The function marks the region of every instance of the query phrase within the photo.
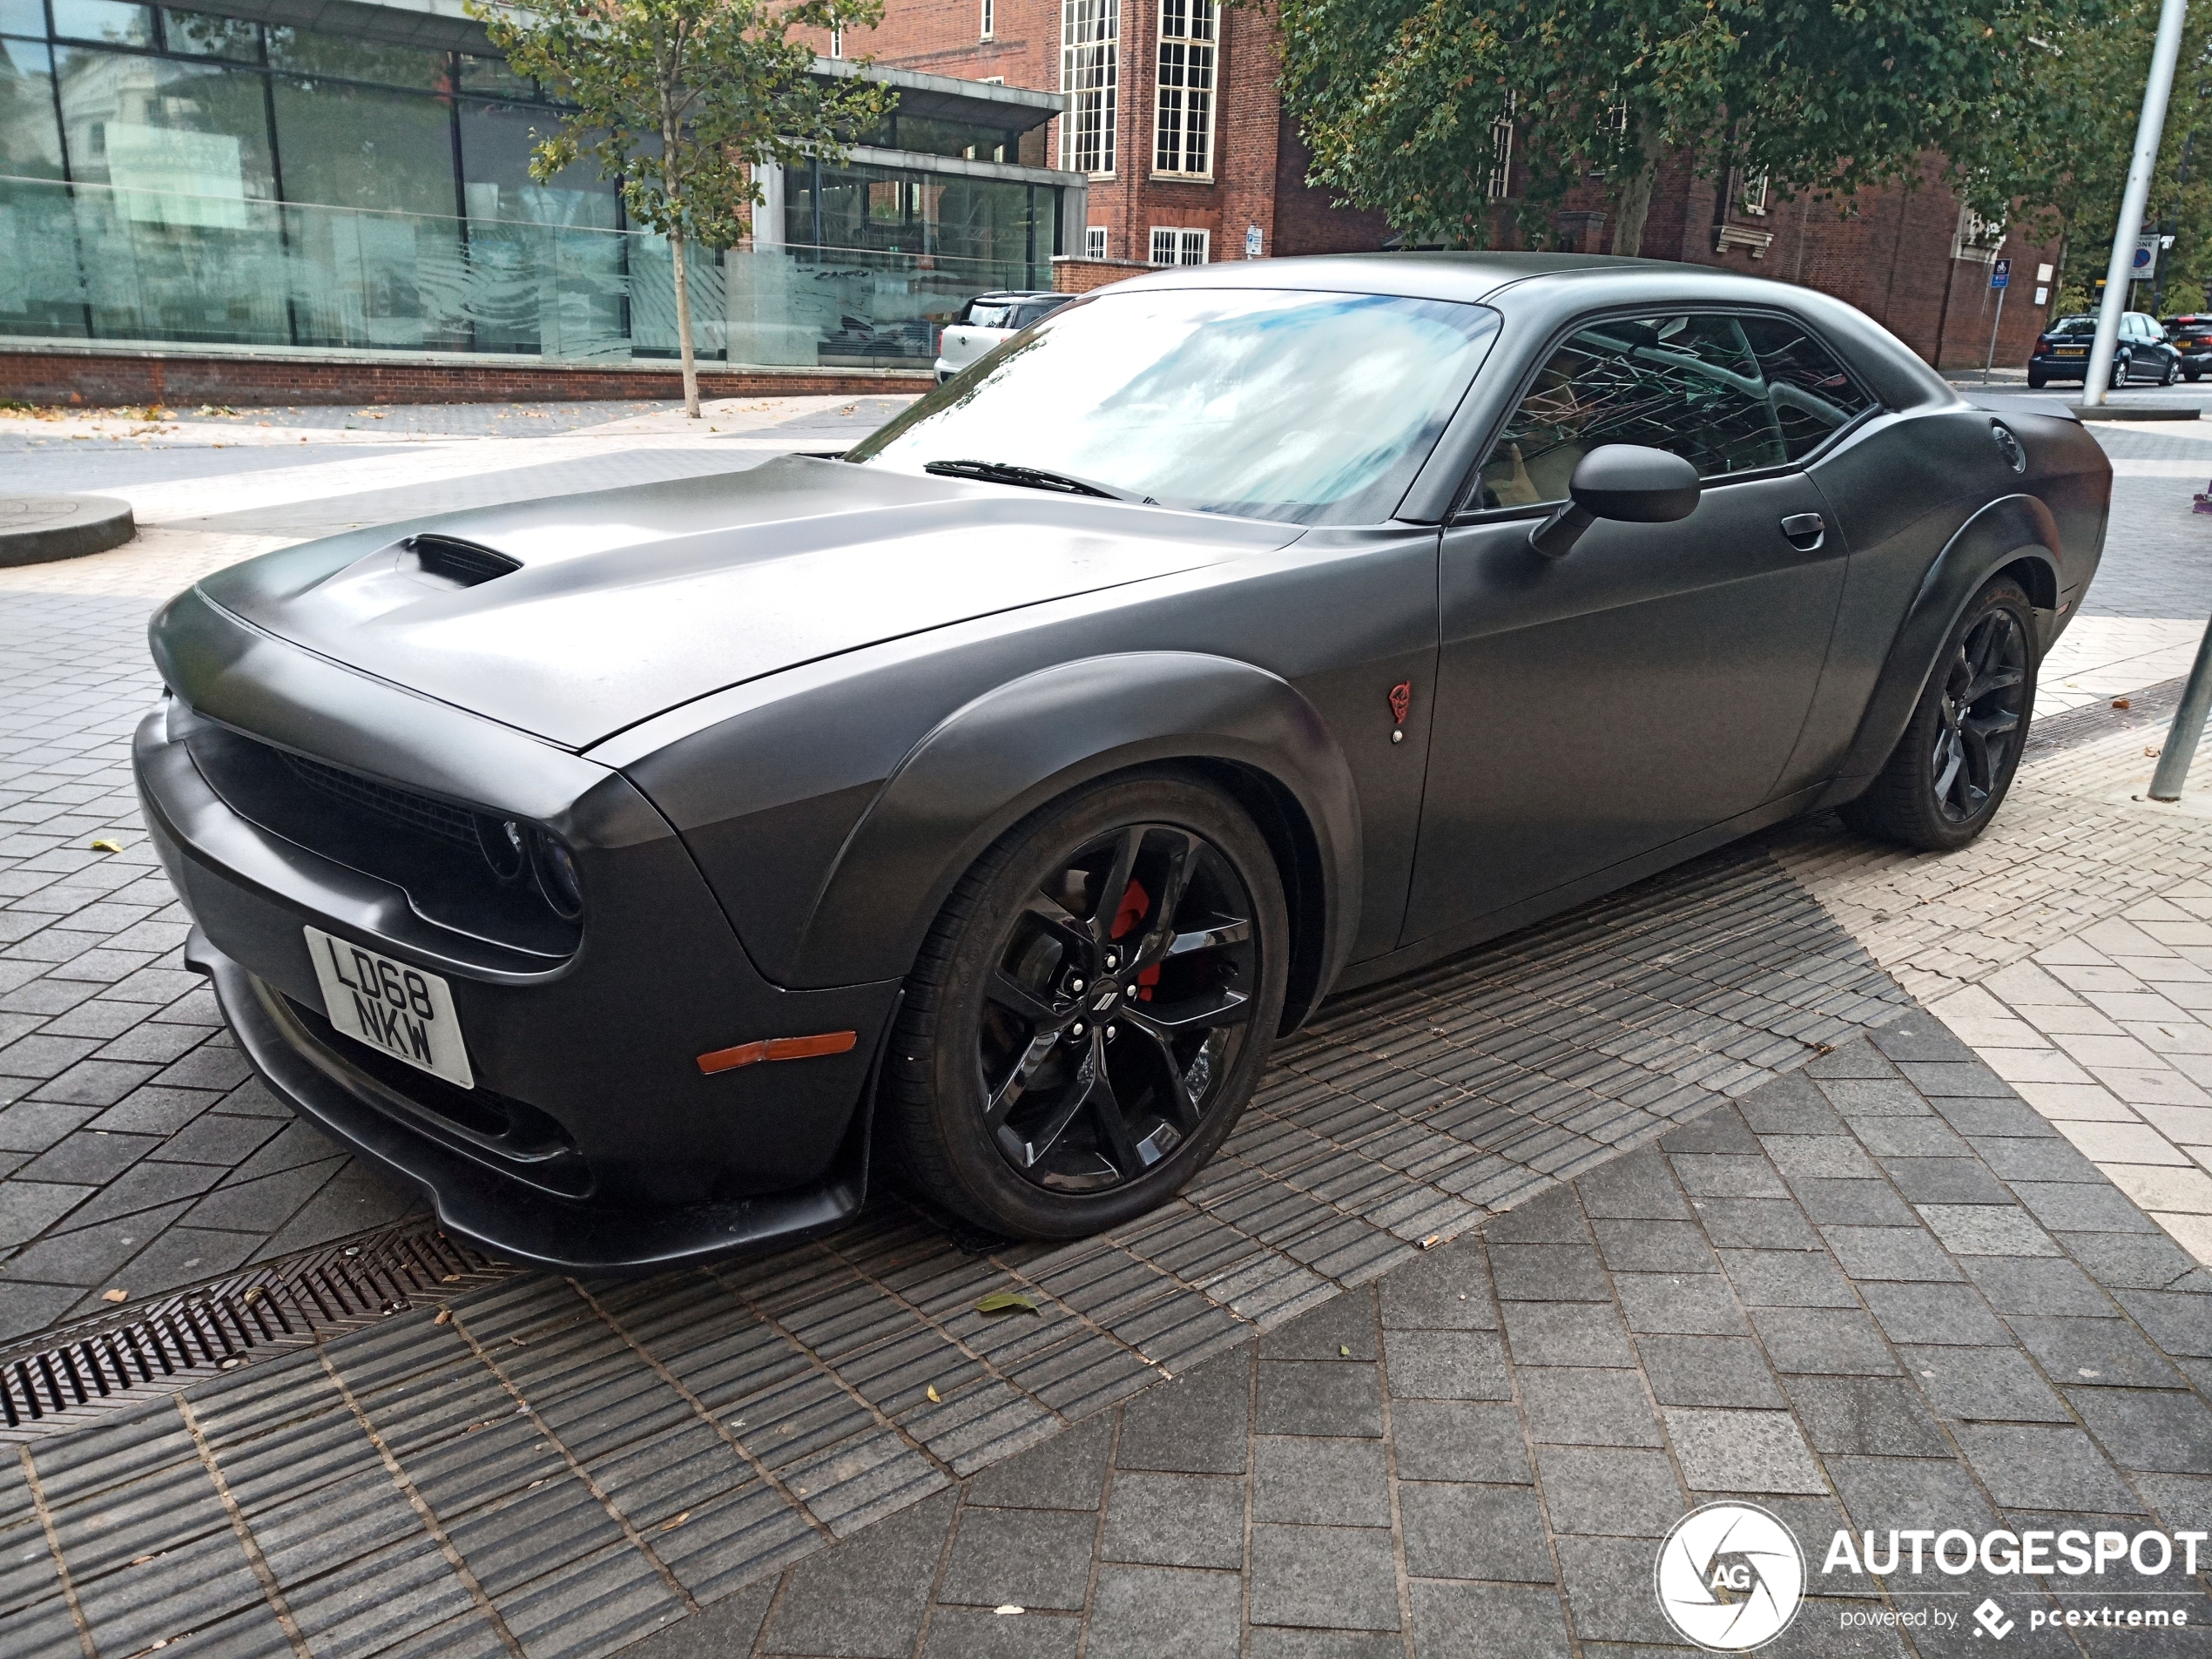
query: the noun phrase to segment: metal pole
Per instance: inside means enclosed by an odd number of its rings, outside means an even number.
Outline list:
[[[2000,288],[1995,316],[1991,334],[1988,355],[1985,368],[1984,384],[1988,385],[1993,363],[1994,350],[2001,327],[2001,314],[2007,288]]]
[[[2160,756],[2149,792],[2151,799],[2164,802],[2179,799],[2212,703],[2212,624],[2209,623],[2180,705]]]
[[[2155,164],[2186,17],[2188,0],[2161,0],[2160,22],[2107,275],[2105,290],[2087,374],[2083,401],[2086,406],[2101,406],[2106,400],[2122,314],[2127,307],[2133,258]]]

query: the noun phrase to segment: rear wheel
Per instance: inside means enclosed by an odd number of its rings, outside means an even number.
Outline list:
[[[2031,370],[2028,376],[2027,384],[2031,390],[2043,389],[2047,383],[2047,376]]]
[[[1063,1239],[1094,1232],[1151,1209],[1180,1188],[1218,1149],[1257,1086],[1284,1005],[1289,927],[1280,878],[1266,844],[1243,810],[1208,785],[1176,775],[1149,775],[1093,787],[1033,813],[985,853],[949,898],[912,972],[893,1045],[886,1109],[908,1174],[929,1198],[983,1225],[1017,1237]]]
[[[1869,792],[1843,810],[1853,827],[1909,846],[1946,851],[1965,846],[1986,829],[2013,781],[2027,734],[2035,689],[2033,609],[2025,592],[2010,578],[2000,578],[1980,590],[1955,626],[1897,747]]]

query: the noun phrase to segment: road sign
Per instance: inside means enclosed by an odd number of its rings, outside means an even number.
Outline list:
[[[1991,288],[2003,290],[2008,286],[2010,265],[2010,259],[2000,258],[1993,260],[1990,270],[1989,285]]]
[[[1248,228],[1245,238],[1245,258],[1250,259],[1262,258],[1263,244],[1263,233],[1261,227],[1252,224]]]
[[[2131,264],[2131,274],[2138,277],[2148,276],[2155,268],[2159,246],[2159,238],[2155,233],[2139,235]]]

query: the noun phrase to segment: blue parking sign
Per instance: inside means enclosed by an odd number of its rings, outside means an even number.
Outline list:
[[[2010,265],[2010,259],[1998,259],[1992,261],[1989,286],[1993,289],[2003,289],[2008,287]]]

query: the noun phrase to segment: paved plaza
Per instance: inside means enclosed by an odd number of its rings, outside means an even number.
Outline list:
[[[1658,1537],[1698,1502],[1743,1497],[1781,1516],[1807,1553],[1809,1598],[1775,1652],[1941,1652],[1987,1640],[1971,1611],[1993,1601],[2029,1651],[2198,1651],[2212,1613],[2201,1577],[1819,1571],[1835,1531],[2212,1528],[2212,813],[2138,800],[2212,594],[2212,523],[2187,510],[2212,475],[2212,426],[2097,427],[2120,475],[2106,571],[2043,675],[2036,742],[2003,817],[1975,847],[1938,860],[1859,842],[1831,817],[1787,826],[1417,975],[1335,1001],[1290,1043],[1223,1155],[1175,1204],[1115,1235],[1049,1251],[951,1230],[888,1196],[840,1234],[780,1253],[646,1281],[575,1282],[494,1268],[349,1332],[270,1349],[224,1372],[15,1430],[0,1480],[0,1654],[313,1654],[1237,1655],[1614,1654],[1681,1645],[1650,1589]],[[208,569],[310,536],[449,507],[738,468],[857,437],[898,402],[813,398],[716,404],[700,431],[662,405],[124,414],[0,422],[0,448],[36,489],[124,494],[145,529],[126,549],[0,576],[0,1371],[87,1320],[404,1223],[421,1204],[292,1119],[251,1077],[179,954],[186,925],[136,824],[125,743],[156,690],[142,638],[152,606]],[[2034,1615],[2113,1606],[2188,1611],[2188,1630],[2069,1632]],[[1001,1289],[1035,1310],[988,1317],[974,1305]]]

